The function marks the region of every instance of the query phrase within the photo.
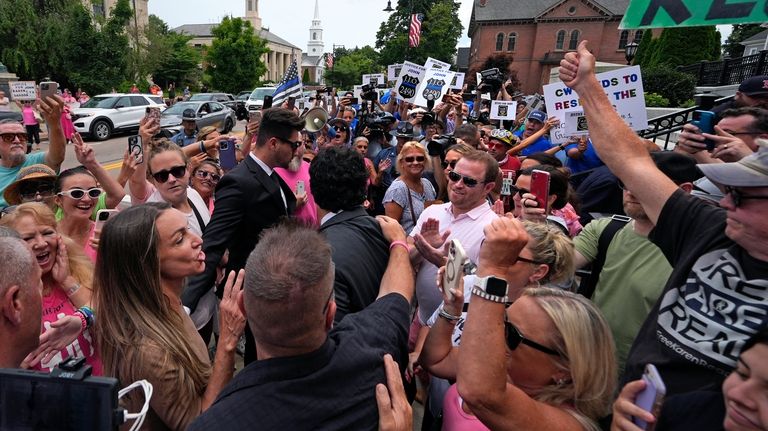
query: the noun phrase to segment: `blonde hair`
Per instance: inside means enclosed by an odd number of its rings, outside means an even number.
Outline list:
[[[429,157],[426,149],[422,145],[415,141],[407,141],[403,146],[399,152],[396,159],[395,170],[400,173],[399,167],[405,156],[405,153],[409,151],[417,151],[421,153],[425,158],[424,167],[425,170],[429,170],[431,166]]]
[[[599,430],[595,421],[609,413],[617,380],[617,368],[615,358],[615,348],[610,328],[600,312],[593,303],[580,295],[559,289],[543,288],[529,288],[524,290],[522,295],[531,297],[544,311],[556,326],[557,333],[552,342],[555,349],[563,355],[554,360],[557,367],[570,374],[570,379],[561,384],[553,384],[546,387],[534,397],[538,401],[557,406],[569,405],[574,407],[568,410],[586,429]]]
[[[151,178],[152,172],[149,164],[154,157],[167,151],[175,151],[179,153],[184,163],[188,164],[188,158],[182,149],[176,144],[166,138],[160,138],[152,141],[149,149],[149,153],[147,157],[147,179]]]
[[[568,237],[559,229],[550,225],[528,221],[523,221],[523,224],[530,237],[527,247],[532,253],[532,260],[546,264],[549,268],[548,272],[538,281],[542,284],[565,281],[571,279],[574,275],[575,271],[574,254],[574,246],[572,240]]]
[[[63,241],[67,251],[69,268],[71,276],[84,288],[90,291],[93,283],[93,264],[78,244],[67,236],[61,235]],[[38,202],[30,202],[18,205],[14,211],[9,214],[4,216],[0,221],[0,225],[7,226],[14,228],[21,218],[26,217],[32,217],[36,224],[41,225],[50,226],[57,230],[57,223],[53,211],[45,204]]]

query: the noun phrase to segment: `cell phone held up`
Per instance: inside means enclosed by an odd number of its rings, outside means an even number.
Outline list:
[[[228,171],[234,168],[237,164],[236,157],[236,143],[235,139],[228,139],[219,143],[219,151],[220,165],[224,171]]]
[[[40,83],[40,99],[43,100],[47,97],[52,97],[57,94],[58,87],[58,83],[49,81],[45,81]]]
[[[658,418],[664,399],[666,392],[665,385],[656,367],[652,364],[647,364],[642,379],[646,384],[645,389],[635,398],[635,404],[639,407],[649,412]],[[653,431],[656,422],[650,424],[639,418],[633,416],[633,421],[638,427],[647,431]]]
[[[450,243],[448,251],[448,257],[443,275],[442,286],[443,290],[448,298],[452,300],[455,296],[455,292],[459,289],[463,289],[463,277],[465,274],[464,268],[468,261],[468,257],[460,242],[456,239],[452,239]]]
[[[548,213],[548,203],[550,180],[550,172],[539,170],[533,170],[531,176],[531,181],[530,190],[531,194],[535,195],[537,203],[538,203],[537,208],[543,208]]]
[[[159,125],[160,123],[161,113],[160,108],[156,107],[147,107],[146,110],[145,117],[155,122]]]
[[[716,116],[714,112],[708,111],[697,110],[693,112],[691,124],[695,125],[699,129],[701,133],[715,134],[714,128]],[[711,152],[715,149],[715,142],[709,139],[705,139],[704,142],[708,151]]]
[[[142,140],[140,135],[137,135],[128,137],[128,148],[129,154],[133,155],[135,161],[139,164],[143,163],[143,145]]]

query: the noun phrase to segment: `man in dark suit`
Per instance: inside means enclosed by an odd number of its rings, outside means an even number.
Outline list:
[[[235,271],[243,268],[250,253],[254,248],[262,231],[273,225],[282,217],[290,216],[294,212],[296,200],[294,193],[284,181],[272,169],[276,167],[287,167],[297,150],[302,144],[300,133],[305,123],[293,112],[280,108],[270,108],[263,112],[258,137],[249,155],[237,166],[220,180],[215,192],[215,210],[203,236],[203,251],[206,257],[206,267],[203,273],[190,279],[182,297],[183,303],[193,311],[202,295],[214,285],[217,268],[225,251],[230,249],[226,272]],[[250,330],[246,330],[246,340],[245,363],[255,359],[255,348]]]
[[[378,295],[382,277],[386,269],[389,255],[389,242],[385,240],[380,226],[376,219],[368,215],[362,204],[365,199],[368,175],[362,157],[355,151],[348,148],[331,147],[321,151],[310,166],[310,182],[321,223],[320,230],[332,247],[332,257],[335,267],[334,291],[337,310],[334,319],[338,324],[345,315],[361,311],[375,301]]]

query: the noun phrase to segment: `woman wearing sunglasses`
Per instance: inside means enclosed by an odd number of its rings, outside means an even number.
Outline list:
[[[421,145],[414,141],[405,143],[397,156],[396,168],[400,175],[390,186],[386,191],[382,202],[385,209],[385,215],[398,221],[406,232],[411,232],[419,216],[429,201],[433,201],[436,197],[436,193],[430,181],[422,177],[428,157],[426,150]]]
[[[532,287],[553,286],[566,280],[570,280],[574,273],[573,244],[559,229],[540,223],[522,222],[529,239],[516,261],[506,267],[504,278],[510,286]],[[430,329],[419,359],[419,364],[436,377],[453,382],[456,378],[458,351],[470,301],[472,288],[476,280],[475,275],[469,275],[464,278],[463,291],[457,291],[452,298],[443,293],[443,306],[438,309],[428,321]],[[433,416],[439,413],[447,386],[432,379],[434,388],[430,389]],[[455,322],[441,317],[441,313],[459,317]],[[509,294],[509,302],[513,302],[521,292],[521,290]],[[438,275],[438,282],[442,291],[442,278],[443,266]]]
[[[35,256],[42,273],[41,281],[43,302],[42,329],[39,347],[27,356],[22,365],[26,368],[49,372],[59,363],[72,356],[85,357],[87,364],[93,367],[93,375],[102,375],[101,360],[90,333],[95,317],[90,307],[93,265],[82,251],[81,247],[59,233],[53,211],[47,206],[41,203],[25,203],[16,207],[14,211],[2,217],[0,224],[16,230],[27,243]]]
[[[521,170],[516,178],[513,198],[515,205],[514,214],[522,219],[542,222],[546,220],[554,221],[563,227],[565,233],[572,237],[576,235],[583,229],[579,221],[577,212],[569,202],[571,195],[569,181],[569,175],[563,170],[546,165],[540,165]],[[546,208],[539,208],[535,195],[531,193],[531,181],[533,170],[542,170],[550,173],[549,192]]]
[[[563,290],[544,288],[524,289],[524,283],[513,284],[506,281],[506,274],[519,258],[525,255],[529,237],[522,223],[512,218],[500,217],[485,228],[485,240],[480,251],[477,278],[472,289],[472,299],[458,352],[456,393],[449,391],[444,402],[445,423],[456,423],[465,427],[471,424],[480,430],[478,420],[487,428],[495,430],[519,430],[540,429],[564,431],[599,430],[596,420],[608,414],[616,381],[614,350],[610,329],[595,306],[583,297]],[[442,320],[456,321],[446,313]]]
[[[328,127],[334,129],[335,135],[328,143],[328,145],[339,146],[344,146],[349,144],[350,140],[350,128],[344,120],[338,118],[332,120],[328,123]]]
[[[191,175],[191,187],[198,192],[203,201],[206,205],[211,215],[213,213],[214,205],[214,195],[215,189],[223,173],[219,165],[214,160],[206,159],[193,169]]]

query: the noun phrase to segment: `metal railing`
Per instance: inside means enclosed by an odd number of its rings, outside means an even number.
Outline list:
[[[689,123],[692,119],[694,111],[699,110],[707,110],[715,106],[732,100],[734,96],[729,96],[718,99],[697,98],[699,104],[696,106],[648,120],[649,128],[643,131],[638,132],[638,135],[646,139],[656,141],[660,138],[664,140],[663,150],[670,150],[669,145],[672,134],[681,130],[685,124]]]
[[[679,66],[676,70],[692,75],[697,78],[696,86],[711,86],[732,85],[740,83],[747,78],[758,75],[763,75],[768,74],[768,51],[764,50],[757,54],[717,61],[703,61],[699,63],[685,66]]]

